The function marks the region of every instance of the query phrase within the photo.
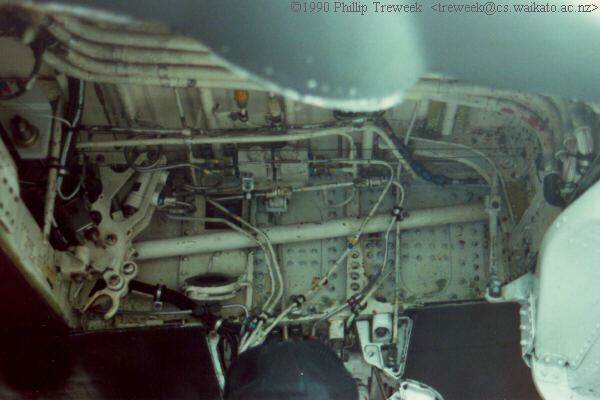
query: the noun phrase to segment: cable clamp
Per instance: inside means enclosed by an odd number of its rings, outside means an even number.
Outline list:
[[[404,220],[407,216],[408,218],[408,214],[402,207],[398,206],[394,206],[392,210],[392,214],[393,216],[398,222]]]
[[[162,298],[164,286],[165,285],[160,285],[160,284],[156,286],[156,289],[154,295],[153,304],[153,308],[156,312],[157,311],[161,310],[163,307],[163,303]]]
[[[351,296],[347,301],[347,302],[352,313],[357,316],[361,313],[360,312],[366,308],[366,303],[365,305],[361,305],[361,303],[360,299],[356,296]]]
[[[263,322],[265,325],[268,321],[268,320],[271,316],[270,314],[266,312],[262,312],[257,318],[257,319],[259,322]]]
[[[292,300],[296,305],[299,309],[306,300],[306,297],[303,295],[296,295],[298,296],[294,296]]]

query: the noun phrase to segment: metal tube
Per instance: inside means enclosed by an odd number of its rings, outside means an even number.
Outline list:
[[[541,96],[510,91],[494,89],[438,80],[422,80],[405,93],[405,99],[416,100],[434,100],[496,112],[501,112],[516,117],[525,123],[538,137],[542,149],[544,169],[548,172],[556,170],[557,164],[554,158],[554,146],[562,141],[562,125],[559,112],[550,102],[547,98]],[[547,119],[549,124],[544,123]]]
[[[365,159],[370,159],[372,158],[373,150],[374,139],[373,132],[368,129],[363,132],[361,144],[362,154],[362,158]]]
[[[75,146],[79,149],[122,147],[127,147],[147,145],[182,145],[221,144],[261,143],[294,141],[316,139],[321,137],[338,135],[348,140],[351,149],[349,159],[354,159],[356,154],[354,140],[349,134],[356,129],[352,127],[337,127],[328,129],[316,130],[292,130],[284,135],[279,134],[243,135],[224,135],[216,137],[206,136],[185,137],[173,138],[131,139],[91,142],[80,142]]]
[[[57,188],[58,168],[62,168],[62,166],[57,166],[49,168],[45,202],[43,233],[43,237],[44,243],[48,243],[52,222],[54,216],[55,202],[57,193],[56,186]],[[59,164],[61,145],[62,127],[62,123],[59,119],[54,119],[49,155],[49,159],[52,163]],[[63,102],[59,101],[55,115],[60,116],[63,109]]]
[[[256,241],[234,231],[226,231],[169,239],[155,240],[135,243],[136,259],[141,260],[194,254],[257,247]],[[356,233],[364,219],[360,218],[345,218],[319,223],[310,223],[262,228],[273,244],[283,244],[348,236]],[[456,223],[474,222],[488,219],[483,204],[478,203],[459,206],[412,211],[409,217],[398,224],[402,230]],[[365,226],[364,233],[382,232],[389,226],[390,214],[381,214],[373,217],[369,223]]]
[[[443,119],[442,130],[442,136],[448,136],[452,135],[453,130],[454,126],[454,122],[458,109],[458,104],[448,102],[446,105],[445,111]]]

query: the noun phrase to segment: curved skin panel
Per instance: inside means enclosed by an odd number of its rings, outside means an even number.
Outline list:
[[[537,305],[535,351],[540,369],[543,363],[554,368],[566,366],[566,379],[570,388],[576,391],[600,390],[600,366],[597,361],[600,357],[600,320],[596,314],[600,303],[600,291],[597,286],[600,281],[600,247],[598,243],[600,236],[600,183],[597,183],[562,213],[553,223],[546,233],[541,249],[538,264],[538,280],[534,289]]]
[[[330,11],[318,11],[304,10],[305,3],[293,0],[243,0],[211,1],[177,0],[173,1],[145,0],[143,8],[136,2],[125,2],[117,0],[71,0],[66,2],[104,9],[142,19],[148,18],[167,22],[173,30],[191,35],[199,39],[233,66],[246,73],[273,91],[313,104],[355,111],[367,111],[384,109],[401,102],[403,92],[411,86],[424,74],[437,73],[476,84],[501,88],[515,89],[589,100],[598,100],[597,90],[589,82],[598,78],[594,67],[600,63],[600,43],[590,39],[600,36],[600,9],[590,12],[561,12],[561,5],[571,5],[577,11],[579,5],[597,5],[580,1],[560,2],[551,0],[547,4],[557,7],[556,12],[525,12],[515,10],[513,1],[477,2],[487,7],[474,8],[469,12],[449,12],[446,7],[453,2],[396,1],[392,4],[414,5],[408,12],[381,12],[384,1],[327,2]]]

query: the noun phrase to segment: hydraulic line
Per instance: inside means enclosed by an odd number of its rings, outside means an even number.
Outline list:
[[[347,248],[324,276],[305,294],[298,297],[290,305],[280,312],[278,316],[262,331],[262,325],[256,329],[240,347],[240,352],[245,351],[248,347],[262,343],[268,333],[284,318],[293,310],[301,307],[304,303],[312,298],[322,287],[326,285],[332,275],[340,266],[358,242],[364,231],[366,225],[376,212],[385,197],[391,186],[395,176],[395,172],[392,166],[386,162],[370,160],[371,161],[364,160],[360,161],[341,161],[339,162],[356,163],[367,165],[375,164],[384,165],[389,168],[390,174],[388,182],[367,216],[361,224],[358,230],[348,242]]]

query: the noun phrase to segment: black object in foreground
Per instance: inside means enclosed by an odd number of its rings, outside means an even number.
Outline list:
[[[330,348],[318,341],[295,341],[269,344],[262,345],[247,351],[235,359],[227,372],[225,392],[225,400],[273,400],[277,399],[302,400],[331,400],[335,399],[358,400],[357,386],[355,381],[345,368],[341,360]]]

